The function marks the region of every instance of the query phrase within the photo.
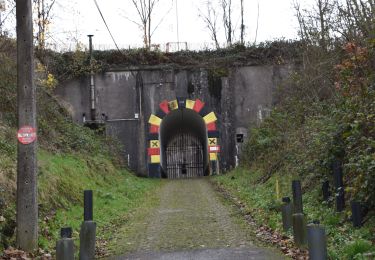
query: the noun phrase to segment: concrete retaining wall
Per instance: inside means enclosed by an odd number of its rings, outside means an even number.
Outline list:
[[[242,144],[236,141],[236,134],[243,134],[246,141],[248,129],[256,125],[267,116],[275,101],[275,90],[282,80],[292,71],[292,67],[285,66],[254,66],[234,68],[230,69],[227,76],[213,82],[208,80],[209,72],[205,69],[185,69],[163,68],[159,67],[149,68],[126,69],[106,72],[95,76],[97,99],[97,118],[106,118],[106,133],[119,139],[124,145],[124,158],[128,160],[130,168],[144,176],[147,172],[147,163],[146,144],[148,129],[148,121],[150,114],[156,112],[159,104],[164,100],[173,100],[177,97],[184,97],[192,99],[200,99],[216,113],[220,132],[221,150],[220,159],[221,169],[227,170],[235,166],[240,154]],[[90,97],[89,80],[84,78],[66,82],[58,87],[55,92],[69,110],[75,123],[83,124],[83,113],[90,119]]]

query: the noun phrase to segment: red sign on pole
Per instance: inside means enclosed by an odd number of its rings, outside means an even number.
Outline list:
[[[36,133],[36,129],[30,126],[22,126],[18,131],[17,137],[20,143],[24,144],[25,145],[33,143],[36,139],[37,135]]]

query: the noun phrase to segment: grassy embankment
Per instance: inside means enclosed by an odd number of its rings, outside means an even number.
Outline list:
[[[105,247],[105,241],[110,238],[119,223],[123,224],[131,210],[137,207],[144,199],[148,193],[158,186],[159,182],[148,179],[141,179],[115,165],[105,156],[97,155],[91,156],[79,153],[71,154],[67,153],[53,154],[45,150],[41,150],[38,155],[39,165],[38,177],[39,181],[40,231],[39,245],[42,249],[53,252],[53,247],[58,238],[60,227],[72,226],[74,233],[74,237],[78,244],[79,228],[83,218],[82,198],[84,189],[92,189],[94,193],[94,219],[98,225],[98,239]],[[1,226],[3,247],[14,244],[14,236],[13,232],[15,213],[15,206],[13,196],[9,196],[1,212],[5,219]],[[13,158],[2,157],[0,161],[1,169],[1,186],[11,184],[10,189],[14,191],[15,171]],[[9,190],[4,188],[3,192]]]
[[[160,182],[135,176],[119,165],[115,158],[106,148],[103,137],[97,136],[89,130],[74,125],[66,121],[65,127],[77,128],[72,133],[80,143],[83,139],[82,145],[89,150],[78,148],[74,152],[72,148],[73,142],[72,136],[57,134],[57,138],[67,143],[60,146],[52,141],[45,145],[43,140],[38,153],[38,194],[40,214],[39,220],[40,230],[39,244],[42,249],[53,252],[53,247],[59,235],[59,229],[70,225],[74,231],[74,237],[78,243],[79,227],[83,219],[83,190],[91,188],[94,192],[94,218],[98,225],[98,237],[101,244],[105,247],[105,240],[110,238],[118,223],[125,222],[127,215],[144,200],[148,193],[159,186]],[[15,243],[15,199],[16,177],[16,142],[15,137],[16,129],[8,126],[0,122],[0,186],[1,202],[0,215],[2,219],[0,223],[1,239],[0,249],[4,249]]]
[[[249,213],[259,225],[265,225],[280,233],[290,237],[292,235],[290,232],[284,233],[282,229],[281,213],[278,209],[281,204],[280,200],[276,200],[276,180],[278,180],[280,185],[280,196],[287,196],[291,197],[291,182],[294,176],[282,176],[278,175],[272,176],[269,180],[264,183],[259,183],[262,173],[244,168],[239,168],[227,174],[217,177],[213,180],[240,201],[245,207],[242,209],[244,214]],[[306,214],[308,222],[315,220],[319,220],[326,229],[328,240],[328,251],[330,259],[369,259],[363,256],[364,253],[375,252],[375,246],[373,245],[374,235],[375,218],[373,217],[361,228],[357,229],[353,228],[351,223],[347,220],[348,210],[342,213],[336,213],[333,205],[322,202],[322,196],[318,185],[311,187],[304,187],[308,190],[303,195],[303,199],[304,213]]]
[[[72,122],[68,113],[51,94],[51,88],[58,83],[48,72],[47,68],[38,64],[37,94],[38,124],[38,171],[39,235],[39,247],[45,251],[52,252],[59,235],[60,228],[68,226],[73,227],[75,240],[78,244],[78,235],[79,227],[83,219],[83,190],[91,188],[94,192],[94,219],[98,225],[98,234],[99,246],[105,248],[106,241],[116,229],[117,225],[126,221],[128,214],[142,202],[150,192],[160,185],[160,181],[138,178],[124,168],[120,156],[121,147],[114,141],[97,132],[77,125]],[[15,40],[0,37],[0,189],[0,252],[10,246],[15,246],[15,230],[16,158],[16,65]]]

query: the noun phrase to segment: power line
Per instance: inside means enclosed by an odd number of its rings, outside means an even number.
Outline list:
[[[5,19],[4,17],[2,21],[1,19],[1,15],[0,18],[0,25],[1,27],[11,13],[14,11],[15,7],[15,5],[8,13],[5,17]]]
[[[95,6],[96,4],[97,10],[98,10],[105,25],[115,45],[117,49],[120,53],[122,53],[115,40],[104,17],[96,0],[94,0]]]

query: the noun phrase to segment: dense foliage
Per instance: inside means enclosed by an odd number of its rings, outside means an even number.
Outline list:
[[[303,179],[307,190],[325,180],[330,180],[333,184],[332,167],[333,162],[338,161],[342,163],[347,201],[359,200],[371,215],[375,207],[375,58],[374,21],[373,10],[374,6],[371,1],[367,3],[359,0],[350,0],[344,5],[330,0],[319,0],[318,3],[326,5],[328,9],[320,10],[313,16],[314,11],[310,11],[306,17],[297,8],[304,45],[302,54],[303,60],[302,66],[281,86],[278,92],[278,104],[269,117],[258,128],[252,129],[244,154],[243,161],[255,169],[261,169],[264,173],[261,180],[265,181],[275,173],[290,175]],[[314,17],[329,17],[336,19],[317,20]],[[340,30],[342,37],[336,35]]]
[[[231,66],[248,65],[279,64],[284,64],[288,62],[300,60],[301,42],[279,40],[278,41],[262,43],[256,46],[252,46],[234,45],[229,48],[215,50],[195,51],[182,51],[171,53],[166,53],[159,51],[149,51],[146,49],[133,49],[98,51],[93,51],[94,63],[94,70],[98,72],[107,70],[109,68],[116,69],[116,67],[137,66],[171,66],[178,68],[192,67],[196,66],[210,68],[227,68]],[[88,57],[88,53],[79,47],[75,52],[59,53],[48,51],[42,54],[47,56],[45,63],[50,70],[61,80],[65,80],[71,78],[84,75],[89,73],[90,69]]]
[[[275,108],[270,117],[265,120],[261,126],[252,130],[245,151],[243,159],[248,165],[262,168],[268,177],[277,171],[301,177],[309,181],[320,181],[326,179],[332,180],[332,163],[336,160],[342,160],[344,169],[346,189],[349,199],[358,199],[370,208],[375,207],[375,90],[374,84],[375,74],[371,62],[375,57],[368,48],[358,46],[349,42],[340,53],[338,64],[330,69],[335,81],[332,87],[329,97],[323,99],[316,96],[305,96],[308,90],[304,92],[297,90],[288,92],[288,98],[282,99],[279,106]],[[291,80],[298,82],[300,88],[312,88],[310,84],[304,85],[300,78],[307,78],[306,71],[301,71],[293,75]]]
[[[270,116],[256,128],[250,130],[249,139],[245,146],[242,161],[245,170],[236,171],[229,178],[223,177],[220,183],[244,200],[250,212],[262,215],[272,229],[280,230],[280,214],[271,206],[280,203],[274,196],[267,196],[268,193],[274,194],[276,180],[280,184],[281,196],[291,196],[291,179],[302,179],[305,212],[308,221],[319,220],[326,228],[328,235],[329,259],[367,259],[365,255],[370,254],[369,259],[374,256],[375,182],[375,26],[373,13],[375,6],[373,1],[349,0],[344,4],[338,1],[324,0],[317,0],[316,10],[302,10],[299,5],[296,6],[303,42],[301,66],[281,85],[277,92],[277,104]],[[346,209],[341,213],[335,213],[333,202],[336,193],[334,189],[333,162],[340,162],[343,168]],[[350,201],[359,201],[363,207],[364,227],[360,229],[352,229],[351,220]],[[330,181],[332,197],[328,203],[322,200],[322,181]],[[252,198],[260,200],[253,203]]]

